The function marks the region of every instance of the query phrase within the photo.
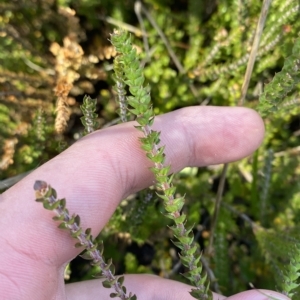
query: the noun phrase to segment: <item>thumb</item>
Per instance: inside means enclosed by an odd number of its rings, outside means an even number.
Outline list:
[[[227,298],[225,299],[227,300],[291,300],[290,298],[280,293],[273,291],[261,289],[253,289],[255,290],[245,291],[229,297]]]

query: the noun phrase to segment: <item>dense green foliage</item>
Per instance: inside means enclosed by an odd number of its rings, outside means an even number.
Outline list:
[[[144,65],[145,82],[151,86],[153,110],[156,115],[190,105],[237,105],[261,5],[261,1],[225,1],[169,0],[162,1],[148,0],[141,3],[128,0],[105,1],[83,0],[8,1],[1,1],[0,31],[1,35],[0,54],[0,185],[2,191],[11,184],[7,179],[31,170],[50,159],[82,136],[85,130],[80,121],[82,114],[80,107],[86,94],[97,100],[91,114],[98,115],[97,123],[102,127],[112,125],[119,121],[113,76],[112,71],[115,51],[108,40],[113,29],[118,26],[131,32],[132,41]],[[300,197],[299,138],[300,134],[298,69],[299,51],[299,1],[272,0],[246,98],[246,106],[265,111],[266,136],[262,147],[251,157],[229,165],[223,198],[215,233],[210,231],[217,188],[220,180],[221,166],[202,168],[188,168],[175,175],[173,180],[178,198],[186,193],[184,211],[188,218],[188,226],[195,224],[194,234],[217,281],[211,283],[211,288],[228,295],[248,288],[250,281],[257,288],[277,289],[291,295],[298,292],[299,248]],[[123,201],[110,222],[101,234],[107,256],[113,258],[117,273],[153,273],[183,281],[179,274],[187,271],[179,262],[176,247],[170,243],[170,222],[161,215],[163,204],[150,190],[136,194]],[[87,279],[98,272],[96,268],[84,266],[77,258],[71,265],[71,281]],[[206,253],[210,233],[215,235],[213,255]],[[56,122],[62,124],[63,132],[55,129]],[[276,107],[275,113],[269,111]]]

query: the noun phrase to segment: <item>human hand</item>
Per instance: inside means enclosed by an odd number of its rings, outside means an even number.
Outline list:
[[[37,180],[44,180],[56,189],[59,197],[66,197],[69,211],[80,215],[82,228],[91,228],[94,236],[98,234],[107,222],[122,199],[152,184],[154,179],[149,169],[150,163],[141,149],[138,139],[139,134],[131,122],[95,132],[81,139],[65,151],[33,172],[0,196],[0,243],[1,247],[0,264],[0,291],[2,300],[91,299],[112,299],[108,296],[112,291],[102,287],[101,283],[97,280],[64,285],[63,275],[66,264],[79,254],[80,250],[74,247],[74,241],[67,232],[59,229],[52,219],[53,212],[45,210],[34,201],[33,183]],[[166,146],[166,164],[171,164],[173,173],[187,166],[201,166],[224,163],[237,160],[251,154],[261,143],[264,133],[263,121],[254,111],[244,108],[190,107],[156,117],[154,125],[155,129],[161,131],[161,144]],[[125,275],[125,284],[128,291],[135,293],[139,300],[154,299],[171,300],[194,299],[188,293],[192,287],[184,284],[150,275]],[[251,290],[225,299],[232,300],[266,300],[265,292],[277,299],[289,299],[281,294],[269,291],[262,292]],[[214,299],[224,299],[226,297],[214,294]]]

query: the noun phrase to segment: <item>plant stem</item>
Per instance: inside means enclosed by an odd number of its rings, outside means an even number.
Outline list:
[[[143,133],[144,137],[140,138],[142,145],[142,149],[146,152],[146,156],[152,161],[154,165],[151,169],[155,176],[157,186],[161,192],[158,196],[163,200],[166,212],[165,216],[173,220],[175,224],[170,227],[177,241],[173,243],[181,250],[180,257],[183,265],[187,267],[189,271],[184,274],[196,287],[190,293],[194,298],[203,300],[212,299],[212,294],[208,289],[209,285],[204,285],[207,279],[207,275],[201,276],[202,266],[200,261],[201,255],[197,257],[194,255],[199,253],[198,245],[194,243],[193,227],[188,228],[185,226],[186,222],[186,215],[181,211],[185,201],[184,197],[175,197],[176,188],[172,184],[173,175],[169,176],[170,166],[165,165],[165,159],[164,146],[160,147],[160,133],[151,129],[154,121],[154,115],[151,103],[150,90],[148,86],[143,87],[144,79],[143,70],[137,57],[136,51],[132,47],[130,38],[126,32],[115,30],[111,37],[111,41],[119,54],[117,69],[123,68],[124,79],[122,79],[129,87],[131,95],[126,98],[130,107],[128,110],[136,116],[136,120],[139,125],[135,127]]]
[[[112,293],[110,297],[118,297],[123,300],[136,300],[136,296],[130,293],[128,297],[126,294],[126,289],[123,285],[124,277],[122,276],[118,278],[114,276],[114,267],[110,258],[107,263],[102,255],[104,250],[102,242],[99,246],[93,239],[91,233],[91,229],[89,228],[84,232],[80,225],[80,217],[77,215],[70,216],[69,212],[66,208],[66,199],[57,199],[56,192],[50,185],[43,181],[37,180],[34,185],[34,189],[36,192],[36,201],[43,203],[45,209],[52,210],[58,215],[52,218],[57,221],[62,221],[58,228],[67,229],[70,231],[72,237],[80,241],[74,247],[79,247],[83,246],[87,251],[81,257],[92,261],[91,264],[99,266],[101,270],[101,274],[106,280],[102,283],[104,287],[110,288],[114,288],[116,293]]]

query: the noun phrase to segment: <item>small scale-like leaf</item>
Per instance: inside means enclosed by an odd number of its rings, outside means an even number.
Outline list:
[[[64,220],[64,215],[62,214],[63,215],[56,216],[55,215],[52,219],[56,221],[60,221]]]
[[[193,276],[195,276],[201,274],[202,270],[202,267],[200,266],[196,268],[190,270],[189,273]]]
[[[80,223],[80,216],[78,215],[76,215],[74,220],[74,224],[75,222],[79,227]]]
[[[179,217],[175,218],[174,219],[175,223],[178,224],[183,224],[183,223],[186,219],[186,215],[182,213]]]
[[[177,236],[178,240],[182,243],[186,245],[190,245],[193,241],[193,237],[185,236]]]
[[[168,196],[174,195],[176,191],[176,187],[174,186],[173,186],[169,187],[169,188],[164,190],[165,195]]]
[[[65,209],[66,205],[66,199],[64,198],[60,200],[60,204],[62,209]]]
[[[167,195],[162,195],[158,193],[156,193],[158,197],[167,202],[169,201],[169,197],[165,196]]]
[[[58,228],[63,229],[68,229],[68,227],[66,223],[64,222],[60,223],[58,226]]]
[[[37,202],[43,202],[44,200],[44,198],[38,198],[34,200]]]
[[[60,208],[60,201],[57,201],[51,204],[52,208],[52,210],[54,210],[58,208],[59,206]]]
[[[166,211],[170,213],[173,213],[178,211],[178,205],[174,203],[175,204],[170,205],[172,204],[166,204],[165,207]]]
[[[112,263],[110,266],[110,270],[112,274],[115,274],[115,267]]]
[[[89,251],[93,251],[97,250],[98,244],[96,242],[93,244],[94,245],[90,247]]]
[[[111,288],[112,286],[111,282],[107,280],[106,280],[102,282],[103,287],[107,288]]]
[[[197,248],[198,248],[196,244],[194,245],[190,248],[191,249],[185,250],[185,253],[188,255],[194,255],[197,250]]]
[[[137,109],[128,109],[128,111],[135,115],[139,115],[140,113],[141,112]]]
[[[82,232],[82,228],[80,228],[76,231],[71,233],[71,235],[73,238],[77,238]]]
[[[89,251],[85,251],[87,252],[82,253],[84,254],[78,255],[84,259],[89,260],[93,260],[93,256],[92,258]]]
[[[108,271],[110,268],[112,264],[112,259],[111,258],[109,259],[108,260],[104,269],[104,270]]]
[[[182,256],[180,253],[179,255],[180,259],[183,265],[187,266],[185,267],[191,267],[189,266],[193,265],[193,257],[189,256]],[[186,275],[190,272],[189,271],[185,273]]]
[[[90,240],[92,236],[91,235],[91,228],[87,228],[85,232],[86,238],[88,240]]]
[[[111,293],[110,296],[112,298],[116,298],[120,296],[116,293]]]
[[[196,283],[197,287],[199,285],[204,285],[205,281],[206,283],[207,277],[207,273],[206,273],[200,278],[199,282]]]
[[[44,200],[43,203],[43,207],[48,210],[54,210],[53,205],[48,202],[50,201]]]
[[[77,248],[83,247],[84,246],[80,243],[78,242],[74,245],[76,249]]]
[[[164,216],[172,220],[175,220],[175,218],[172,214],[168,213],[164,213]]]
[[[204,291],[202,290],[192,289],[192,292],[191,290],[190,295],[197,299],[205,299],[209,300],[212,299],[204,289]]]
[[[182,243],[171,240],[171,241],[175,246],[181,250],[185,249],[184,248],[184,244],[183,246]]]
[[[122,286],[124,282],[125,278],[124,276],[120,276],[118,279],[119,284]]]
[[[75,221],[76,216],[77,215],[73,214],[69,221],[66,221],[66,224],[71,225],[73,225]]]
[[[144,78],[142,77],[138,77],[140,78],[135,79],[134,84],[136,86],[142,86],[144,82]]]
[[[55,189],[53,189],[49,184],[49,189],[46,195],[47,197],[51,196],[56,199],[57,197],[57,193]]]
[[[185,231],[188,236],[192,231],[193,227],[194,229],[194,224],[193,224],[189,226],[187,226]]]
[[[141,145],[141,148],[147,152],[150,151],[152,151],[153,147],[153,145],[144,143]]]

